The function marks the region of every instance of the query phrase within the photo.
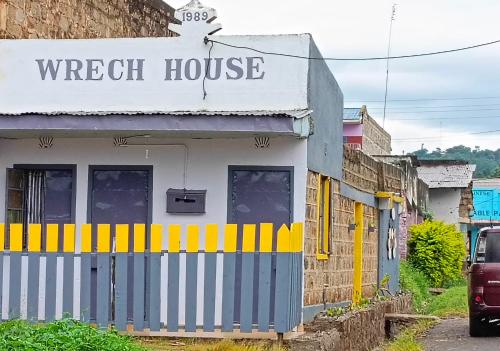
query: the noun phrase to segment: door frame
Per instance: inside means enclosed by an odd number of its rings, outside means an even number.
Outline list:
[[[98,171],[148,171],[148,211],[146,227],[146,232],[148,232],[148,226],[152,224],[153,200],[153,166],[151,165],[89,165],[88,174],[87,202],[87,223],[91,223],[92,217],[92,201],[93,179],[93,171],[97,170]]]
[[[247,165],[249,166],[241,165],[228,165],[228,176],[227,181],[228,185],[227,202],[227,223],[232,223],[233,221],[231,207],[231,196],[233,189],[233,184],[231,180],[231,175],[233,171],[288,171],[290,175],[290,212],[289,216],[290,224],[293,223],[294,211],[294,166],[265,166]]]

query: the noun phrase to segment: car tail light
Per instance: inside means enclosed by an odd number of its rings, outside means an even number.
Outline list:
[[[482,303],[482,297],[480,295],[476,295],[476,297],[474,299],[475,302],[478,303]]]

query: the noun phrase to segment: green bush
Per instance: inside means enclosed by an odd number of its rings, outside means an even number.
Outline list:
[[[417,269],[413,267],[407,262],[401,262],[401,266],[400,279],[401,288],[404,292],[408,292],[412,294],[413,298],[413,306],[416,312],[422,313],[424,309],[427,301],[430,297],[429,289],[430,285],[428,280],[426,276],[421,272]]]
[[[442,287],[446,284],[458,280],[461,276],[464,259],[466,255],[465,243],[462,234],[456,230],[455,225],[450,225],[437,221],[425,221],[424,223],[410,227],[410,231],[411,237],[408,243],[409,252],[408,259],[411,264],[425,274],[433,287]]]
[[[40,325],[33,325],[23,321],[11,321],[0,324],[0,350],[61,351],[71,350],[94,351],[108,350],[113,351],[142,351],[146,349],[134,344],[132,339],[127,337],[121,336],[114,332],[105,331],[96,329],[88,325],[71,320],[64,320],[48,324]]]

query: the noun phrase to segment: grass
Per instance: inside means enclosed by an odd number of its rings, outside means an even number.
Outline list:
[[[237,343],[229,340],[219,341],[187,340],[177,341],[165,339],[144,339],[140,341],[140,345],[150,350],[161,351],[238,351],[283,351],[285,350],[268,344],[270,343],[258,342],[253,342]]]
[[[406,262],[401,262],[401,268],[400,281],[402,290],[411,293],[413,297],[413,306],[416,312],[421,313],[423,312],[428,302],[431,297],[429,291],[430,284],[428,280],[424,274]]]
[[[119,335],[115,332],[98,330],[88,325],[71,320],[63,320],[47,324],[34,325],[23,321],[11,321],[0,324],[0,350],[39,351],[96,351],[100,350],[119,351],[145,351],[146,349],[134,343],[131,338]]]
[[[431,298],[431,299],[425,310],[427,314],[433,315],[444,318],[455,317],[468,317],[467,286],[463,285],[448,288],[443,294]]]
[[[392,341],[386,344],[382,348],[382,350],[387,351],[423,351],[424,349],[422,344],[418,340],[419,337],[425,333],[434,326],[437,322],[433,321],[429,321],[421,321],[410,327],[406,329]]]

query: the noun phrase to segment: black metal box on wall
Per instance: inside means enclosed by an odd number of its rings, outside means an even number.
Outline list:
[[[178,214],[205,214],[206,190],[197,190],[175,189],[167,189],[167,213]]]

